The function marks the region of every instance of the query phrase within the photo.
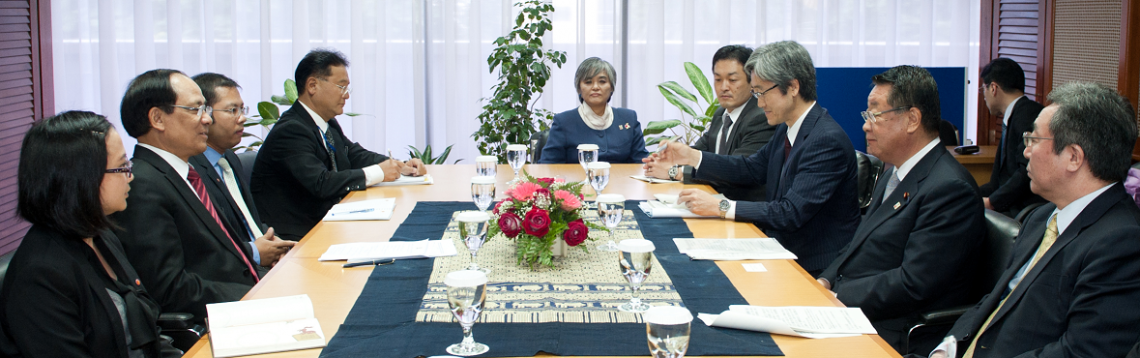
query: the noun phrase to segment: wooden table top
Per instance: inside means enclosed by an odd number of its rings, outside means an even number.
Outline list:
[[[959,163],[964,165],[973,164],[983,164],[992,166],[994,162],[998,146],[988,145],[986,146],[979,146],[980,151],[972,154],[959,155],[953,151],[954,146],[947,146],[947,148]]]
[[[469,181],[476,171],[472,165],[429,166],[428,173],[433,176],[434,184],[430,185],[373,188],[349,194],[343,202],[390,197],[397,198],[395,211],[390,221],[323,222],[314,227],[242,300],[306,294],[312,299],[316,316],[328,340],[335,335],[351,309],[372,271],[372,267],[341,268],[343,262],[322,262],[316,261],[331,245],[367,241],[386,241],[406,218],[417,201],[470,201]],[[843,306],[840,302],[813,280],[801,267],[791,260],[756,260],[752,261],[721,261],[718,265],[749,304],[771,306]],[[787,357],[900,357],[897,353],[877,335],[868,335],[817,340],[777,335],[772,336]],[[660,193],[676,194],[685,187],[714,192],[706,185],[649,184],[628,177],[642,174],[641,165],[620,164],[612,166],[610,183],[603,193],[620,193],[630,200],[653,199],[652,195]],[[685,219],[695,237],[758,237],[764,234],[753,225],[717,219]],[[545,177],[562,176],[568,180],[580,180],[586,177],[581,166],[574,164],[555,165],[528,165],[523,169],[532,175]],[[319,348],[267,354],[258,357],[317,357],[320,352]],[[208,341],[204,336],[185,356],[190,357],[212,357]],[[513,171],[505,164],[497,168],[500,197],[505,189],[504,183],[513,177]],[[741,263],[760,262],[768,272],[745,272]]]

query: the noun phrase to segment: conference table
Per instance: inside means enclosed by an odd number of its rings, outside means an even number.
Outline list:
[[[975,178],[977,185],[982,186],[990,181],[994,162],[997,154],[998,146],[988,145],[986,146],[979,146],[979,152],[971,154],[958,154],[953,151],[954,146],[948,146],[946,147],[958,162],[964,166],[971,174]]]
[[[328,341],[334,336],[352,308],[372,271],[373,266],[342,268],[343,262],[319,262],[318,258],[332,245],[357,242],[387,241],[419,201],[471,201],[469,180],[475,173],[474,165],[430,165],[428,171],[435,183],[430,185],[374,187],[350,193],[342,202],[384,198],[396,198],[396,208],[390,221],[322,222],[313,228],[242,300],[247,300],[306,294],[311,298],[316,316]],[[765,306],[810,306],[843,307],[841,303],[792,260],[754,260],[750,261],[719,261],[717,265],[749,304]],[[812,339],[773,335],[774,340],[787,357],[900,357],[897,353],[877,335],[864,335],[844,338]],[[636,164],[614,164],[611,170],[611,178],[604,192],[623,194],[628,200],[652,200],[654,194],[674,194],[689,187],[714,193],[710,186],[673,183],[650,184],[629,177],[642,174],[641,166]],[[763,233],[753,224],[717,219],[685,219],[695,237],[764,237]],[[523,167],[530,175],[538,177],[561,177],[571,181],[584,179],[583,167],[577,164],[531,165]],[[510,167],[500,164],[496,170],[500,198],[514,174]],[[185,357],[212,357],[207,334],[187,353]],[[320,348],[258,355],[260,357],[318,357]],[[762,263],[767,272],[746,272],[741,263]],[[592,193],[592,189],[584,189],[584,193]],[[694,318],[694,325],[703,324]]]

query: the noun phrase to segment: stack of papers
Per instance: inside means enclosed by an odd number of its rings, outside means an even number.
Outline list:
[[[676,204],[678,195],[662,194],[655,194],[654,197],[658,200],[641,202],[638,207],[651,218],[669,218],[674,217],[689,218],[710,217],[715,218],[719,216],[715,215],[703,216],[692,213],[685,205]],[[713,196],[719,200],[725,198],[720,194]]]
[[[859,308],[833,307],[769,307],[738,305],[732,305],[729,310],[717,315],[713,314],[699,313],[697,317],[710,327],[721,327],[755,331],[810,338],[823,338],[842,337],[877,333],[869,321]]]
[[[430,174],[429,175],[417,176],[402,176],[396,180],[391,182],[380,182],[373,185],[372,186],[380,187],[385,186],[394,186],[417,185],[428,185],[433,184],[433,180]]]
[[[455,243],[449,240],[423,240],[419,241],[377,242],[339,244],[330,246],[328,250],[320,257],[318,261],[337,261],[346,260],[350,263],[391,259],[426,258],[457,255]]]
[[[283,297],[213,304],[206,305],[208,315],[209,335],[212,352],[215,357],[230,357],[310,348],[325,347],[326,338],[314,314],[312,302],[307,295]]]
[[[383,198],[338,204],[334,205],[326,214],[322,221],[350,221],[373,220],[388,220],[391,218],[395,204],[395,198]]]
[[[658,183],[680,183],[680,181],[667,179],[661,179],[640,175],[634,175],[630,178],[655,184]]]
[[[775,238],[721,239],[710,239],[696,238],[692,239],[674,238],[675,243],[681,253],[688,255],[692,260],[716,260],[720,261],[737,260],[782,259],[797,259],[796,255],[786,249]]]

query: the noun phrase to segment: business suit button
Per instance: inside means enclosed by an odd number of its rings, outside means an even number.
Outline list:
[[[838,282],[842,281],[844,278],[844,276],[843,275],[839,275],[836,280]]]

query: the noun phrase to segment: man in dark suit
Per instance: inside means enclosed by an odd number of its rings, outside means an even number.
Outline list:
[[[752,49],[739,45],[729,45],[721,48],[714,54],[713,61],[714,85],[720,107],[714,114],[707,130],[691,148],[723,155],[750,156],[769,142],[775,132],[775,126],[769,124],[762,110],[756,104],[756,99],[751,96],[749,84],[751,77],[744,69]],[[670,167],[654,162],[645,163],[646,175],[663,179],[681,180],[686,184],[708,184],[731,200],[765,201],[765,186],[748,184],[744,185],[697,180],[692,178],[693,167],[689,165],[675,166]]]
[[[1052,104],[1044,109],[1035,121],[1033,131],[1025,137],[1031,191],[1050,201],[1029,215],[1014,245],[1009,265],[993,290],[958,320],[949,333],[959,341],[942,343],[930,356],[945,356],[949,347],[968,357],[1124,357],[1137,341],[1140,313],[1136,306],[1140,298],[1140,210],[1120,183],[1125,178],[1137,132],[1134,113],[1129,102],[1113,90],[1098,84],[1068,83],[1054,89],[1048,97]]]
[[[263,225],[248,186],[249,179],[246,175],[239,158],[231,149],[241,142],[248,108],[240,96],[238,83],[223,75],[214,73],[204,73],[192,77],[202,91],[208,106],[214,108],[211,116],[213,120],[208,130],[207,147],[205,153],[191,157],[190,162],[203,178],[206,187],[220,214],[235,230],[235,235],[252,249],[252,256],[261,269],[272,267],[296,242],[283,240],[273,235],[273,229]]]
[[[875,85],[868,97],[868,108],[863,114],[868,151],[891,166],[876,185],[871,205],[859,225],[851,242],[819,277],[820,284],[836,293],[837,298],[847,306],[861,308],[883,339],[903,355],[908,351],[929,352],[942,338],[950,327],[911,338],[909,345],[905,344],[909,330],[922,313],[974,303],[980,295],[971,286],[974,256],[984,235],[984,211],[974,178],[944,147],[939,139],[940,107],[936,82],[925,68],[910,66],[898,66],[871,78]]]
[[[189,158],[205,151],[211,108],[207,106],[199,88],[190,78],[175,70],[159,70],[147,71],[131,81],[121,104],[122,123],[127,133],[139,141],[134,151],[132,192],[128,199],[127,209],[111,216],[120,227],[114,232],[120,237],[129,259],[136,268],[142,281],[165,312],[186,312],[194,314],[199,322],[206,317],[205,304],[238,300],[259,280],[248,245],[242,244],[235,228],[221,219],[199,172],[188,163]]]
[[[815,277],[837,256],[839,250],[850,241],[859,220],[859,209],[857,201],[855,153],[848,137],[827,111],[816,103],[815,69],[807,50],[791,40],[766,45],[754,51],[745,68],[750,74],[752,91],[770,124],[776,126],[775,138],[753,155],[746,157],[723,155],[695,150],[681,143],[667,142],[664,150],[646,161],[655,160],[674,165],[691,165],[695,168],[693,178],[740,184],[767,185],[767,202],[720,200],[703,191],[691,189],[683,190],[677,199],[697,215],[718,215],[723,218],[752,222],[796,255],[801,266]]]
[[[368,150],[348,139],[334,117],[344,112],[343,108],[351,92],[347,70],[348,62],[340,52],[318,49],[309,52],[298,64],[295,75],[299,93],[296,103],[284,113],[267,136],[256,159],[252,176],[253,197],[265,223],[275,228],[280,236],[289,240],[299,240],[323,218],[329,209],[351,191],[364,189],[382,181],[394,181],[402,175],[422,175],[427,171],[420,159],[413,159],[405,163]]]
[[[1002,134],[990,181],[979,188],[986,208],[1014,216],[1029,204],[1045,202],[1042,198],[1031,191],[1028,177],[1026,171],[1027,160],[1023,154],[1025,148],[1022,138],[1023,133],[1032,130],[1033,123],[1044,106],[1024,96],[1025,75],[1019,64],[1008,58],[997,58],[981,69],[982,86],[980,90],[991,115],[1002,117]]]

